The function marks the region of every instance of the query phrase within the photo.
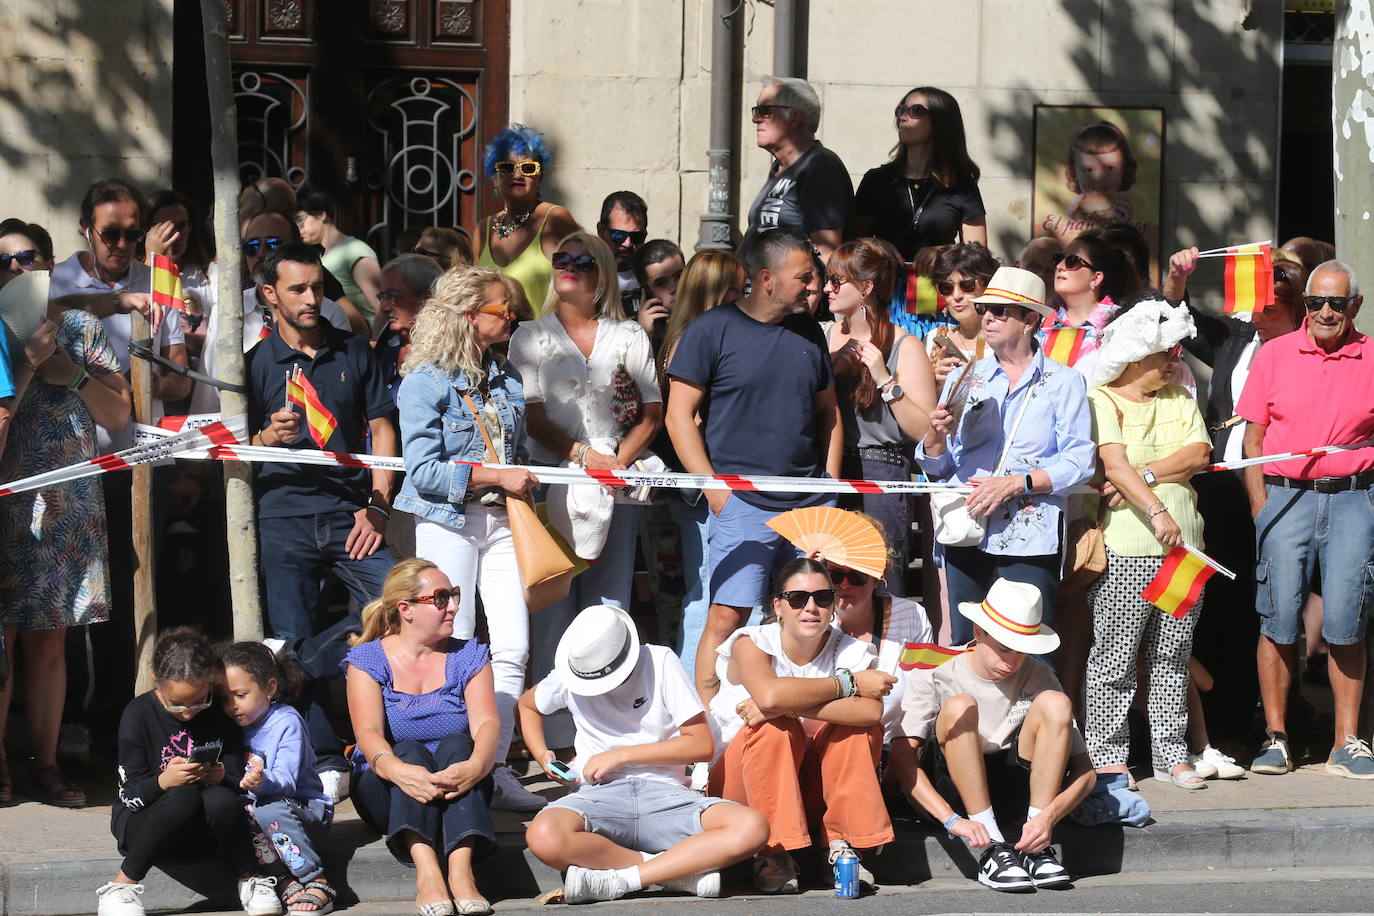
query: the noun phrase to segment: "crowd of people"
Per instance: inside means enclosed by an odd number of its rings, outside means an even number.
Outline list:
[[[1274,251],[1274,302],[1247,319],[1209,315],[1186,301],[1197,248],[1172,255],[1160,290],[1150,290],[1150,248],[1135,226],[1107,219],[1073,238],[1035,237],[1013,259],[994,256],[957,100],[935,86],[912,89],[895,106],[896,146],[854,189],[844,162],[817,140],[822,106],[807,82],[770,80],[751,111],[758,145],[773,158],[737,251],[696,251],[650,235],[647,203],[631,189],[607,195],[591,232],[540,192],[554,157],[539,131],[513,124],[489,143],[483,167],[501,207],[472,237],[449,226],[408,228],[388,258],[346,231],[330,193],[267,178],[245,187],[240,202],[248,431],[254,444],[284,450],[253,468],[267,642],[216,646],[217,621],[187,617],[161,635],[151,663],[154,689],[129,701],[120,721],[114,832],[124,864],[99,891],[100,916],[141,915],[142,878],[170,850],[214,849],[237,870],[246,913],[324,913],[335,899],[318,850],[345,795],[414,875],[421,916],[488,913],[478,862],[495,847],[490,808],[530,812],[529,850],[565,875],[566,901],[612,900],[650,886],[719,897],[722,868],[751,858],[755,887],[768,894],[799,890],[797,851],[818,846],[831,864],[891,843],[894,804],[979,850],[978,881],[1003,892],[1069,884],[1051,842],[1057,822],[1142,824],[1149,815],[1128,768],[1132,709],[1145,715],[1153,778],[1188,791],[1246,772],[1210,739],[1201,694],[1228,697],[1238,740],[1248,740],[1258,687],[1266,733],[1249,772],[1280,775],[1295,768],[1289,713],[1299,658],[1325,658],[1335,709],[1328,772],[1374,779],[1374,753],[1357,732],[1374,555],[1374,453],[1359,448],[1205,474],[1214,462],[1358,443],[1374,436],[1372,345],[1352,324],[1362,301],[1354,271],[1309,238]],[[0,286],[31,270],[51,270],[49,316],[0,358],[0,476],[9,481],[114,451],[132,442],[131,313],[154,318],[153,417],[219,410],[218,388],[174,370],[187,366],[214,380],[218,266],[202,214],[185,195],[96,181],[81,204],[83,249],[57,264],[47,231],[17,218],[0,222]],[[16,684],[27,707],[34,796],[55,806],[84,806],[85,790],[58,765],[63,729],[81,720],[85,662],[68,670],[69,633],[87,634],[104,695],[129,700],[130,478],[119,471],[0,499],[0,612],[10,666],[0,698],[0,739]],[[541,484],[539,466],[720,475],[961,483],[926,495],[733,489]],[[881,575],[796,546],[775,523],[785,512],[842,509],[880,534],[889,558]],[[526,587],[509,505],[535,501],[579,568],[565,593],[545,602]],[[153,519],[224,517],[214,462],[156,468]],[[1186,545],[1231,567],[1177,615],[1142,597],[1176,548]],[[149,303],[146,258],[158,253],[179,265],[185,306],[164,313]],[[292,461],[295,448],[402,458],[405,470]],[[918,274],[940,292],[941,313],[913,323],[907,289]],[[569,793],[551,802],[507,762],[524,753]],[[1071,559],[1095,536],[1105,558],[1092,570]],[[1235,664],[1240,634],[1256,641],[1255,669]],[[15,795],[8,757],[0,752],[0,803]],[[1184,355],[1212,373],[1204,403]]]

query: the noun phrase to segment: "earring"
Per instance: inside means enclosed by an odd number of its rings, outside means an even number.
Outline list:
[[[860,310],[860,314],[866,314],[867,310],[865,305],[861,305]]]

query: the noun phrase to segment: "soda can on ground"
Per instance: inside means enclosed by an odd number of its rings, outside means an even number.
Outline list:
[[[858,857],[851,851],[844,851],[837,858],[834,864],[835,894],[837,898],[846,899],[854,899],[860,897],[860,886],[858,870]]]

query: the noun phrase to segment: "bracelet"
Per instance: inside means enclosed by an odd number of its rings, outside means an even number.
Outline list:
[[[837,668],[835,675],[840,682],[843,689],[843,696],[847,698],[854,697],[859,693],[856,681],[852,672],[846,668]]]
[[[1169,509],[1161,504],[1159,508],[1155,509],[1147,514],[1147,521],[1151,520],[1159,515],[1167,513]]]
[[[369,765],[372,770],[376,770],[377,761],[384,756],[397,756],[390,750],[384,750],[378,752],[372,757]]]
[[[832,675],[832,680],[834,680],[836,691],[834,699],[841,699],[844,695],[844,688],[840,678],[836,675]]]
[[[38,370],[37,366],[30,362],[26,355],[22,355],[21,358],[21,367],[25,369],[31,373],[36,374]]]
[[[591,449],[590,444],[581,444],[575,451],[573,459],[573,464],[579,467],[585,467],[585,459],[586,455]]]
[[[367,510],[376,512],[384,517],[385,519],[390,520],[391,514],[389,510],[378,504],[373,503],[369,503],[366,508]]]
[[[963,817],[954,812],[944,823],[943,826],[947,834],[952,835],[951,830],[953,825]]]

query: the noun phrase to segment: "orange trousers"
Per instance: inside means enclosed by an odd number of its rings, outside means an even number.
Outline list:
[[[859,727],[826,723],[809,739],[798,719],[778,716],[757,727],[746,726],[733,738],[721,760],[711,769],[710,794],[753,807],[767,818],[770,830],[766,853],[811,847],[814,828],[827,842],[844,838],[855,848],[868,849],[893,841],[894,836],[876,775],[882,744],[883,726]]]

